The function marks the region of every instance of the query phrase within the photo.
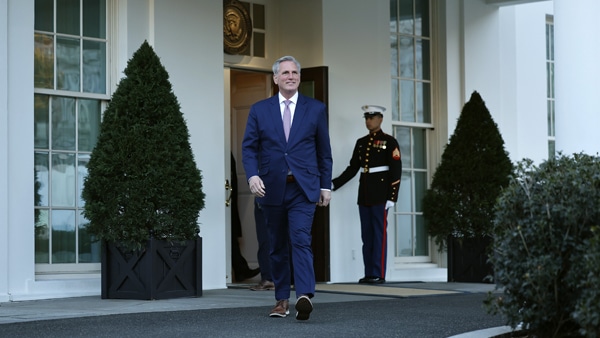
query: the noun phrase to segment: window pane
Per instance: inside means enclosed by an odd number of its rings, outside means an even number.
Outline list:
[[[424,217],[421,215],[415,215],[415,222],[416,220],[415,229],[415,256],[429,256],[429,246],[427,230],[425,224]]]
[[[395,77],[399,76],[398,55],[398,41],[397,36],[393,35],[390,38],[390,44],[391,66],[391,75]]]
[[[390,0],[390,32],[392,33],[396,33],[397,31],[397,11],[398,9],[397,4],[397,0]]]
[[[96,238],[88,233],[86,228],[89,221],[85,218],[81,212],[79,216],[78,231],[78,242],[79,254],[78,263],[100,263],[100,241],[97,241]]]
[[[55,97],[52,101],[52,148],[55,150],[75,150],[75,132],[76,128],[75,109],[75,99],[63,97]]]
[[[399,81],[396,79],[392,79],[392,120],[394,121],[398,121],[400,120],[399,113],[398,109],[400,101],[399,100]]]
[[[412,215],[396,215],[396,256],[404,257],[408,257],[413,256],[412,243],[413,243],[412,226]]]
[[[76,263],[75,256],[76,241],[75,230],[75,210],[52,210],[52,263]]]
[[[413,81],[401,81],[401,120],[405,122],[415,122],[415,85]]]
[[[265,33],[255,32],[253,34],[253,56],[258,57],[265,57]]]
[[[400,0],[399,15],[399,33],[404,34],[410,34],[410,35],[414,34],[413,6],[413,0]]]
[[[265,6],[263,5],[257,4],[253,4],[253,17],[252,19],[253,27],[259,29],[264,29],[266,28],[265,21]]]
[[[34,156],[35,168],[35,189],[36,187],[35,196],[36,194],[35,203],[36,206],[48,206],[49,200],[49,154],[46,152],[36,152]]]
[[[429,40],[416,39],[416,69],[417,67],[416,76],[417,79],[430,80],[430,53],[429,44],[430,46]]]
[[[426,172],[418,172],[414,171],[415,191],[414,190],[415,197],[415,210],[412,211],[422,212],[422,200],[424,196],[427,189],[427,177]]]
[[[416,15],[415,25],[416,35],[421,36],[429,37],[429,0],[416,0],[415,5],[415,17]]]
[[[431,111],[430,84],[428,83],[417,82],[415,85],[417,90],[417,122],[430,123],[431,121]]]
[[[546,24],[546,60],[550,60],[550,25],[548,24]]]
[[[101,116],[101,102],[97,100],[80,99],[79,102],[78,127],[78,147],[79,151],[92,151],[97,141],[100,132]]]
[[[553,136],[552,133],[552,102],[551,100],[547,100],[547,135],[549,136]]]
[[[36,148],[49,149],[49,96],[45,95],[34,95],[34,147]]]
[[[75,185],[76,181],[75,172],[75,154],[68,154],[60,153],[58,154],[52,154],[52,168],[51,177],[52,183],[51,200],[52,206],[67,207],[75,207]]]
[[[101,38],[105,38],[106,34],[106,5],[105,0],[84,0],[83,3],[83,36],[90,37]]]
[[[88,174],[87,166],[89,162],[90,156],[89,154],[78,154],[77,173],[77,195],[78,207],[82,209],[85,205],[85,202],[82,197],[82,192],[84,185],[84,181]]]
[[[306,82],[301,82],[298,89],[300,93],[309,97],[314,98],[315,98],[315,81],[304,81]]]
[[[49,263],[49,217],[48,210],[39,210],[39,215],[36,215],[35,228],[35,263]]]
[[[555,136],[556,135],[555,128],[556,123],[555,118],[556,114],[555,109],[555,102],[553,99],[551,102],[551,136]]]
[[[399,55],[400,59],[400,77],[407,78],[415,78],[414,46],[414,39],[407,37],[402,37],[399,39],[400,47]]]
[[[53,0],[35,0],[35,25],[34,23],[35,30],[45,31],[50,32],[54,32],[53,25],[54,13],[54,9]]]
[[[403,171],[402,173],[400,187],[398,194],[398,199],[396,205],[396,211],[404,213],[411,212],[412,210],[412,194],[411,185],[412,179],[410,171]]]
[[[40,34],[35,34],[34,39],[34,86],[37,88],[48,88],[52,89],[54,85],[54,41],[52,36]]]
[[[83,86],[82,90],[85,92],[106,94],[106,42],[91,41],[85,40],[83,42]]]
[[[411,168],[413,167],[411,159],[411,154],[412,144],[411,135],[410,133],[411,129],[407,127],[403,127],[395,126],[394,129],[394,134],[399,144],[401,155],[402,164],[403,168]]]
[[[79,0],[57,0],[56,5],[56,10],[57,16],[56,20],[57,24],[57,33],[61,33],[75,35],[80,35],[80,10],[79,6],[80,4]]]
[[[80,42],[78,39],[62,38],[57,38],[57,48],[56,52],[57,62],[57,89],[76,91],[80,91]]]
[[[426,148],[426,134],[425,129],[421,128],[412,128],[413,138],[412,136],[413,146],[413,168],[418,169],[427,169]]]
[[[554,25],[551,25],[550,32],[550,44],[551,46],[550,51],[550,60],[555,60],[554,47]]]

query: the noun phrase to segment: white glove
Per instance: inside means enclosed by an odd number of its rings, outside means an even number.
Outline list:
[[[263,182],[261,178],[260,177],[255,175],[251,177],[248,181],[249,187],[252,194],[258,197],[264,197],[265,193],[265,187]]]
[[[386,201],[386,205],[385,208],[386,210],[392,207],[394,207],[395,203],[392,201],[388,201],[390,200]]]

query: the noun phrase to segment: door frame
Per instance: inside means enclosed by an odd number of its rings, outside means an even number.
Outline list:
[[[330,206],[327,207],[316,207],[312,230],[312,237],[315,277],[317,282],[330,282]],[[301,86],[299,90],[301,94],[320,100],[328,106],[328,67],[324,66],[301,69]],[[231,139],[232,127],[232,115],[233,113],[231,89],[233,88],[232,80],[234,72],[266,73],[270,75],[272,73],[260,70],[241,68],[225,67],[224,73],[225,107],[225,154],[231,153],[232,149]],[[231,264],[231,218],[229,208],[226,208],[226,229],[228,229],[226,237],[227,241],[227,272],[232,271]],[[230,157],[225,155],[225,177],[229,177],[229,182],[231,182],[230,163]],[[276,94],[278,90],[277,86],[272,82],[271,94]],[[228,273],[227,282],[231,284],[232,280],[231,273]],[[241,159],[237,159],[237,162],[241,163]],[[254,261],[254,259],[249,259],[246,257],[249,261]]]

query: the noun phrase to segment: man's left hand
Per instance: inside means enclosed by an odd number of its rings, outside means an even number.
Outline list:
[[[394,207],[395,203],[392,201],[387,200],[385,208],[386,210],[392,207]]]

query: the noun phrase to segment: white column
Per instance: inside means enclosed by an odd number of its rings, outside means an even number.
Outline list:
[[[582,152],[593,156],[600,151],[600,107],[598,100],[600,93],[600,0],[554,0],[555,82],[556,116],[556,150],[561,151],[566,155]]]
[[[8,287],[8,223],[8,194],[7,190],[8,180],[8,138],[5,136],[8,135],[8,82],[7,78],[8,68],[8,38],[7,25],[0,25],[0,234],[0,302],[5,302],[9,300],[8,296],[9,292]],[[7,0],[0,0],[0,22],[8,22],[8,5]]]

